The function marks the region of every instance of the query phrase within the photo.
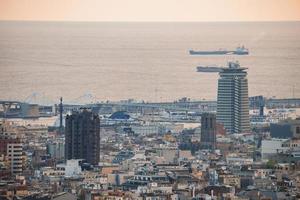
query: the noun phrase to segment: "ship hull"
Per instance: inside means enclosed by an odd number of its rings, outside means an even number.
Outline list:
[[[190,55],[247,55],[250,53],[246,52],[230,51],[195,51],[191,50],[189,51]]]
[[[197,72],[209,72],[207,73],[214,72],[220,72],[224,69],[221,67],[206,67],[198,66],[197,68]]]

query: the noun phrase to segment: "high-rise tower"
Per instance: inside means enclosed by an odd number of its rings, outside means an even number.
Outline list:
[[[100,155],[100,121],[99,116],[94,114],[86,109],[81,110],[83,111],[77,112],[73,112],[72,115],[66,115],[65,140],[65,160],[74,159],[85,159],[88,163],[96,165],[98,164]]]
[[[215,149],[216,141],[216,118],[215,114],[211,113],[203,113],[201,116],[201,146],[204,148],[206,148],[214,150]]]
[[[249,110],[248,87],[247,72],[245,71],[247,68],[241,68],[238,62],[229,62],[229,67],[222,70],[219,74],[218,86],[217,109],[217,122],[223,124],[225,128],[228,133],[244,133],[250,131]]]

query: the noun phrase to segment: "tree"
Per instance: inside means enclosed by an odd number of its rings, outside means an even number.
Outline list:
[[[266,162],[266,167],[269,169],[274,169],[274,168],[277,163],[277,161],[275,160],[268,160],[267,164]]]

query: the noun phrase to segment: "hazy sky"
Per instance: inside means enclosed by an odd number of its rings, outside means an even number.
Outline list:
[[[300,0],[0,0],[0,20],[56,20],[79,21],[265,21],[300,20]]]

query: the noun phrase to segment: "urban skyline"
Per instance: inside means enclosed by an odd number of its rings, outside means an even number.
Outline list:
[[[85,1],[73,0],[2,0],[0,4],[0,199],[7,200],[242,200],[300,200],[300,36],[300,2],[295,0],[215,0],[167,1],[129,0],[89,0]]]

